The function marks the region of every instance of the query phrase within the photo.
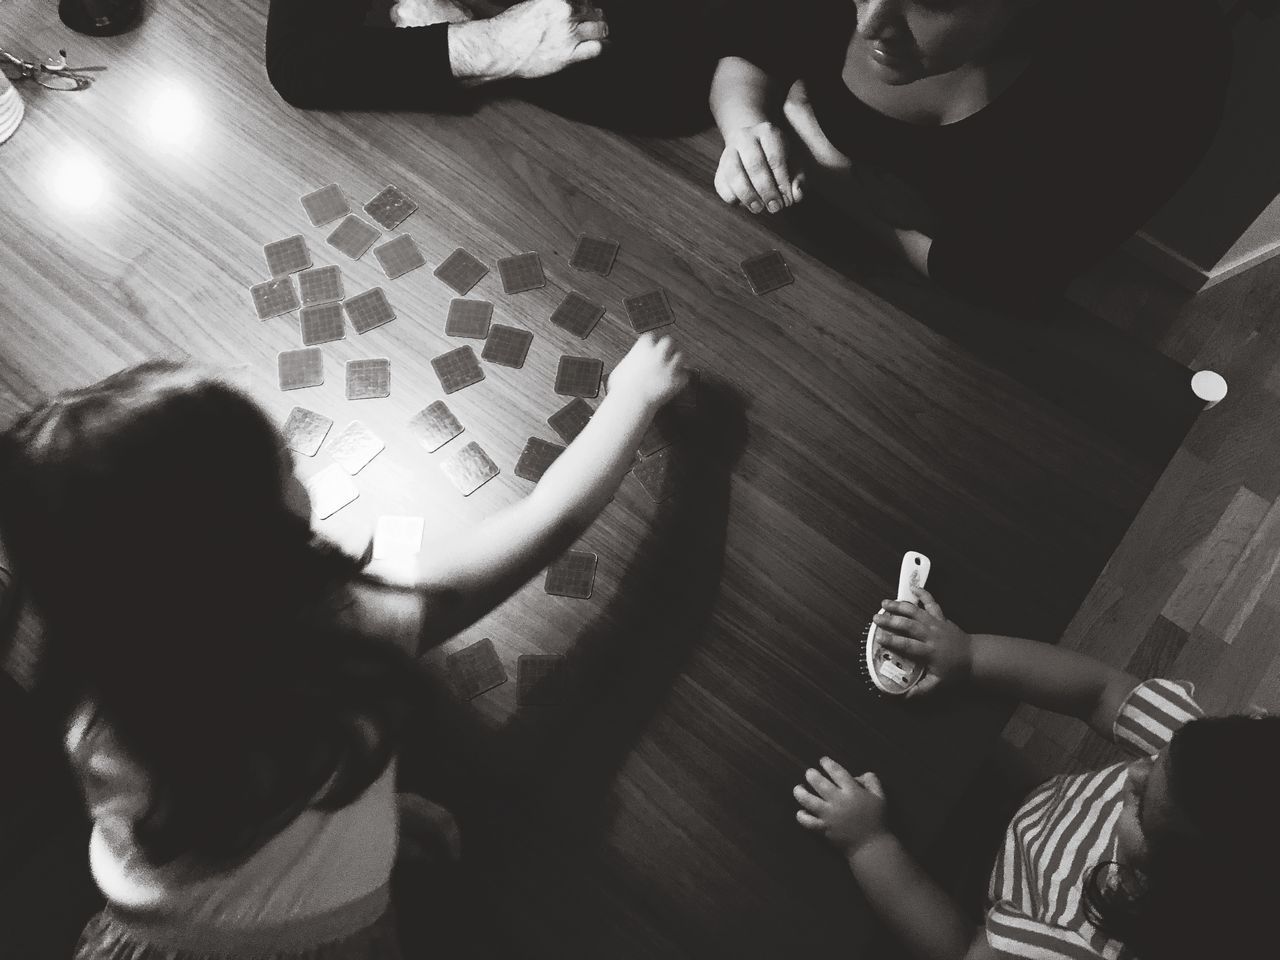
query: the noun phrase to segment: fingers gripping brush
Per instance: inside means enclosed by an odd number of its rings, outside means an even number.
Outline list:
[[[904,694],[925,676],[926,668],[903,658],[883,646],[880,641],[881,629],[872,621],[864,631],[865,641],[862,666],[870,685],[881,693],[895,696]],[[918,552],[910,551],[904,555],[900,569],[896,600],[917,603],[913,588],[924,588],[932,565],[928,558]],[[878,612],[883,615],[886,610],[882,609]]]

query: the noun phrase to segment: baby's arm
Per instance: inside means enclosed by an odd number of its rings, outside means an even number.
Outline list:
[[[876,618],[877,624],[893,632],[884,645],[905,657],[928,665],[929,674],[916,689],[920,692],[966,680],[983,690],[1015,698],[1032,705],[1079,718],[1104,737],[1111,738],[1113,722],[1125,698],[1139,682],[1137,678],[1087,655],[1024,639],[980,634],[971,636],[946,619],[939,605],[927,591],[919,590],[920,605],[891,601],[884,603],[886,614]]]
[[[630,467],[636,450],[656,411],[681,389],[686,379],[682,358],[668,337],[660,340],[645,334],[610,375],[609,393],[581,433],[549,468],[530,495],[467,531],[455,541],[426,553],[419,571],[419,588],[424,596],[418,634],[418,651],[442,643],[488,613],[569,547],[597,517]]]
[[[760,66],[744,58],[729,56],[720,60],[712,81],[710,103],[712,113],[726,144],[715,177],[715,186],[720,198],[729,203],[740,203],[756,214],[766,210],[776,212],[800,199],[794,171],[790,169],[786,140],[781,128],[770,120],[769,102],[774,84]]]

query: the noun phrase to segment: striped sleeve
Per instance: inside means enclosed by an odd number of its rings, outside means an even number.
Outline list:
[[[1113,741],[1140,755],[1150,755],[1158,752],[1168,744],[1177,730],[1187,723],[1204,716],[1203,711],[1194,699],[1194,685],[1185,681],[1175,681],[1157,678],[1145,681],[1134,688],[1122,704],[1113,723]]]
[[[1002,900],[994,904],[988,912],[985,929],[988,943],[999,957],[1026,958],[1030,960],[1099,960],[1100,955],[1093,950],[1086,939],[1077,931],[1055,926],[1032,918],[1008,901]]]

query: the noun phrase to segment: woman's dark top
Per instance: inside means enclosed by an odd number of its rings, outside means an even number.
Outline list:
[[[1051,0],[1026,38],[1033,53],[1029,66],[988,106],[960,121],[943,125],[918,125],[887,117],[863,103],[845,86],[841,73],[856,24],[856,9],[850,0],[754,0],[738,19],[723,53],[751,60],[786,85],[803,78],[820,128],[837,148],[851,158],[896,175],[922,195],[935,217],[928,273],[939,285],[989,301],[1014,303],[1055,291],[1138,229],[1170,198],[1203,156],[1219,124],[1229,71],[1229,33],[1209,0]]]

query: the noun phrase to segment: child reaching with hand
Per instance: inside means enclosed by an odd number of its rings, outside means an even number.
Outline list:
[[[890,633],[883,645],[929,669],[910,697],[967,684],[1075,717],[1142,758],[1087,774],[1057,776],[1030,794],[1010,824],[991,877],[985,926],[975,929],[885,827],[886,795],[873,772],[854,777],[828,757],[806,772],[806,785],[794,788],[800,824],[823,834],[843,854],[876,915],[919,958],[983,960],[1016,956],[1045,960],[1180,960],[1256,956],[1274,951],[1273,912],[1280,900],[1276,870],[1280,849],[1280,717],[1203,717],[1190,684],[1160,679],[1142,681],[1084,655],[1017,638],[967,634],[948,620],[928,591],[916,590],[921,605],[886,601],[875,623]]]
[[[445,641],[492,610],[564,550],[590,525],[615,491],[656,411],[684,385],[683,359],[670,340],[645,335],[610,375],[611,390],[587,426],[527,496],[423,560],[417,585],[393,587],[312,533],[307,500],[276,427],[248,397],[208,375],[174,363],[150,362],[53,398],[0,436],[0,533],[44,626],[47,651],[35,688],[65,721],[67,750],[82,782],[93,826],[89,863],[108,906],[85,927],[76,960],[268,960],[394,960],[401,955],[389,906],[389,881],[398,843],[394,751],[422,696],[412,655]]]

